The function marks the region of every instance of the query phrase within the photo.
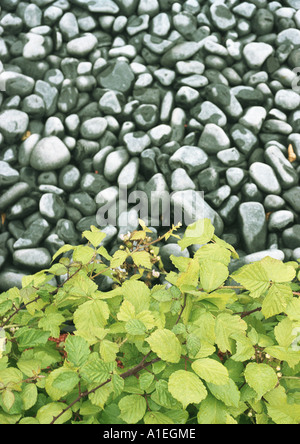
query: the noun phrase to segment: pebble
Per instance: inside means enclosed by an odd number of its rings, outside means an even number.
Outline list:
[[[246,45],[243,51],[244,56],[249,67],[249,68],[254,69],[260,69],[269,56],[270,57],[273,52],[274,51],[272,46],[266,43],[260,42],[253,42]]]
[[[220,127],[212,123],[208,123],[205,127],[201,135],[199,142],[199,147],[203,149],[207,154],[217,154],[219,151],[228,149],[230,146],[230,140],[224,130]]]
[[[69,151],[65,145],[57,136],[51,136],[41,139],[33,149],[30,159],[30,165],[35,169],[39,171],[48,171],[60,169],[69,163],[71,156]]]
[[[291,164],[284,155],[280,149],[276,146],[271,146],[266,149],[265,154],[266,161],[272,166],[277,175],[277,176],[281,183],[283,189],[288,189],[298,184],[299,178],[296,171]]]
[[[43,248],[34,248],[30,249],[24,249],[15,251],[13,255],[13,261],[16,266],[25,267],[34,270],[46,269],[49,268],[51,261],[51,256],[47,249]]]
[[[175,170],[175,169],[183,167],[187,171],[188,175],[192,176],[198,173],[209,166],[209,159],[207,153],[203,149],[192,146],[183,146],[173,154],[173,155],[170,159],[170,165],[171,169]]]
[[[29,122],[29,118],[27,114],[21,111],[14,109],[9,110],[5,110],[0,113],[0,130],[6,142],[13,143],[21,139],[24,135],[28,127]]]
[[[255,182],[259,189],[265,193],[270,193],[276,195],[281,195],[281,187],[279,182],[272,168],[268,165],[264,163],[259,162],[255,162],[250,166],[249,173],[253,181]]]
[[[264,208],[262,204],[258,202],[249,202],[245,203],[242,203],[239,208],[239,215],[241,232],[245,248],[246,253],[253,253],[264,250],[266,248],[267,234],[267,225],[265,212]]]
[[[282,211],[277,211],[271,214],[268,224],[268,228],[270,232],[281,231],[293,224],[294,220],[294,214],[290,211],[284,210],[280,210]]]

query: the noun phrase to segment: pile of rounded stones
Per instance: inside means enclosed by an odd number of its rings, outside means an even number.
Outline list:
[[[203,199],[199,191],[204,192],[203,216],[211,219],[218,235],[236,247],[240,254],[239,265],[268,255],[283,260],[299,259],[300,255],[300,87],[300,0],[269,1],[265,0],[92,0],[1,0],[0,31],[0,291],[19,284],[23,276],[49,266],[53,254],[66,243],[75,244],[82,242],[81,232],[97,223],[96,213],[105,205],[118,199],[120,187],[157,195],[170,191],[173,211],[182,204],[188,214],[196,201]],[[107,248],[113,252],[123,234],[138,227],[138,211],[130,207],[119,215],[116,223],[105,227]],[[161,251],[167,263],[171,254],[181,254],[172,240]],[[129,223],[123,226],[129,212]]]

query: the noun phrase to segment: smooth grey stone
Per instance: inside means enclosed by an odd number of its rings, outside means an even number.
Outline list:
[[[292,126],[287,123],[280,120],[272,119],[271,119],[264,122],[262,129],[263,132],[271,133],[275,133],[287,135],[292,134],[293,130]]]
[[[289,189],[298,184],[299,180],[297,173],[290,162],[286,158],[279,148],[275,146],[271,146],[266,149],[265,154],[265,158],[268,163],[272,166],[281,184],[283,189]]]
[[[92,34],[90,33],[86,33],[82,36],[74,39],[68,42],[66,47],[69,54],[70,55],[76,57],[83,57],[89,54],[96,46],[98,42],[97,38]]]
[[[294,214],[290,211],[284,210],[280,210],[282,211],[277,211],[272,213],[270,216],[268,224],[268,228],[270,232],[278,231],[282,231],[294,222]]]
[[[259,106],[254,106],[247,109],[243,117],[240,118],[239,123],[243,125],[252,131],[255,135],[258,134],[261,129],[265,119],[267,115],[267,111],[263,107]]]
[[[293,250],[293,260],[298,261],[299,258],[300,260],[300,248],[295,248],[297,249]]]
[[[59,23],[59,28],[62,34],[63,38],[67,41],[69,41],[73,39],[78,36],[79,32],[79,29],[77,20],[75,15],[71,12],[66,12],[60,20]]]
[[[190,13],[186,11],[183,11],[173,16],[173,25],[176,30],[187,39],[192,39],[194,35],[197,30],[197,21],[195,17]]]
[[[129,15],[128,19],[127,26],[126,30],[129,36],[133,37],[133,36],[149,29],[149,22],[150,18],[148,14],[141,14],[143,15],[136,16],[134,15],[130,17]]]
[[[58,88],[60,88],[62,85],[64,81],[64,76],[62,72],[58,69],[50,69],[46,74],[44,80],[52,86]]]
[[[173,155],[170,159],[170,167],[174,170],[181,167],[185,169],[190,176],[192,176],[198,173],[209,166],[209,158],[203,149],[197,147],[191,146],[183,146],[173,154]]]
[[[41,173],[38,177],[37,183],[40,185],[49,185],[56,186],[58,185],[57,174],[53,171],[49,171],[51,172],[45,172]]]
[[[119,92],[113,91],[107,91],[101,98],[99,102],[99,107],[101,111],[106,114],[113,115],[117,115],[121,113],[124,105],[125,101],[123,94]]]
[[[18,182],[3,192],[0,197],[0,212],[4,212],[7,208],[15,203],[26,194],[30,191],[30,187],[27,183],[23,182]]]
[[[74,191],[79,185],[81,176],[79,169],[75,166],[71,165],[67,165],[60,171],[59,178],[59,186],[64,190],[68,192],[70,191]]]
[[[159,147],[169,142],[172,134],[172,128],[168,125],[162,124],[153,128],[149,131],[149,135],[153,144]]]
[[[97,195],[101,190],[106,189],[109,185],[108,181],[102,175],[94,173],[92,173],[86,172],[82,177],[80,185],[81,190],[84,191],[93,196]]]
[[[43,13],[41,9],[36,5],[34,4],[30,4],[25,8],[24,12],[23,19],[25,23],[28,28],[34,28],[40,26],[42,23],[42,17]]]
[[[29,122],[29,118],[27,114],[21,111],[14,109],[9,110],[5,110],[0,113],[0,130],[5,140],[9,143],[13,143],[20,139],[25,133],[28,127]]]
[[[64,217],[65,213],[65,204],[61,197],[55,194],[49,193],[45,193],[41,198],[39,204],[39,210],[42,216],[51,222],[56,222],[60,219]]]
[[[13,185],[19,180],[19,172],[15,169],[10,166],[7,162],[1,161],[0,162],[0,188],[8,186]]]
[[[265,193],[270,193],[276,195],[281,195],[281,187],[279,182],[273,170],[269,165],[260,162],[256,162],[251,165],[249,170],[250,176],[254,182],[255,182],[259,189]]]
[[[11,221],[19,218],[23,218],[26,217],[31,214],[35,211],[37,210],[38,206],[37,202],[33,199],[29,197],[22,197],[22,198],[9,208],[6,213],[7,220]]]
[[[15,265],[16,265],[34,270],[38,270],[48,268],[51,262],[51,256],[47,249],[43,248],[34,248],[30,249],[22,249],[14,252],[13,257],[13,261]]]
[[[218,208],[230,197],[231,193],[231,189],[228,185],[224,185],[222,186],[216,190],[209,192],[211,193],[205,194],[205,200],[214,208]]]
[[[73,206],[74,208],[79,210],[84,216],[90,216],[96,213],[96,205],[93,199],[92,198],[87,192],[81,191],[82,192],[72,193],[69,196],[69,204]]]
[[[79,240],[79,237],[74,225],[73,221],[71,221],[67,219],[62,219],[57,222],[56,228],[56,232],[59,238],[65,242],[66,243],[73,245],[77,245]]]
[[[296,10],[300,9],[300,0],[286,0],[286,3],[292,8],[296,9]]]
[[[96,216],[88,216],[83,218],[77,222],[76,227],[77,231],[81,233],[85,231],[89,231],[91,228],[91,226],[96,226],[97,228],[97,220]]]
[[[68,164],[71,158],[70,152],[65,145],[59,138],[55,136],[52,136],[41,139],[34,148],[31,155],[30,162],[31,166],[35,169],[39,171],[47,171],[56,170],[61,168]]]
[[[253,4],[249,2],[243,2],[239,4],[232,9],[234,13],[239,15],[244,18],[249,19],[251,19],[254,15],[257,9],[256,5]]]
[[[198,91],[195,89],[188,86],[182,86],[177,92],[176,97],[175,99],[177,104],[187,107],[192,106],[197,103],[200,95]]]
[[[118,178],[118,184],[120,188],[122,188],[131,189],[136,183],[138,175],[140,162],[139,158],[135,157],[133,157],[122,170],[119,175]]]
[[[264,63],[267,59],[267,58],[271,56],[274,50],[272,46],[266,43],[260,42],[253,42],[246,45],[243,51],[244,56],[249,67],[256,70],[261,68]]]
[[[201,192],[197,192],[192,190],[186,190],[173,193],[171,199],[172,204],[173,208],[175,214],[179,220],[174,220],[174,224],[184,221],[190,223],[194,222],[200,219],[206,218],[210,219],[215,228],[215,232],[217,236],[221,236],[223,232],[224,226],[223,222],[221,218],[216,211],[211,208],[208,203],[204,201],[203,197]]]
[[[172,262],[171,260],[171,256],[189,258],[190,256],[188,249],[181,250],[181,248],[178,244],[174,243],[170,243],[161,247],[160,252],[161,259],[164,265],[164,269],[168,272],[173,271],[171,270],[176,270],[176,268]]]
[[[295,186],[297,187],[294,187],[285,192],[282,197],[283,197],[285,201],[289,203],[294,210],[299,214],[300,212],[300,188],[299,186]]]
[[[37,144],[41,137],[39,134],[32,134],[32,135],[22,142],[19,148],[18,159],[19,164],[23,167],[28,166],[29,166],[30,162],[30,157],[33,150],[36,144]]]
[[[245,160],[245,157],[235,148],[232,148],[218,152],[217,157],[217,159],[221,161],[223,165],[230,167],[233,166],[237,165],[241,163]]]
[[[218,172],[215,168],[211,167],[202,171],[198,176],[199,190],[206,193],[215,190],[219,187],[220,181],[220,176]]]
[[[104,170],[105,162],[108,155],[109,154],[114,151],[114,147],[112,146],[107,146],[98,151],[93,158],[93,169],[99,173],[99,174],[103,174]]]
[[[249,202],[245,203],[242,203],[239,208],[239,224],[243,239],[243,240],[247,253],[253,253],[264,250],[266,246],[267,236],[267,225],[266,216],[264,208],[262,204],[258,202]]]
[[[32,94],[24,98],[22,105],[22,111],[26,113],[28,115],[32,117],[40,117],[44,115],[45,111],[45,106],[44,102],[42,98],[36,94]]]
[[[288,142],[291,143],[296,154],[298,159],[300,158],[300,134],[296,133],[292,133],[294,134],[290,134],[288,138]]]
[[[240,151],[245,155],[249,155],[254,149],[258,144],[258,140],[256,136],[247,128],[244,126],[240,124],[236,124],[231,128],[230,133],[231,136],[235,144]]]
[[[31,61],[39,61],[45,59],[49,55],[53,48],[53,44],[51,38],[47,36],[40,35],[32,32],[28,32],[26,36],[28,40],[23,49],[23,55],[24,59]]]
[[[171,68],[175,66],[177,62],[187,60],[194,56],[198,52],[200,48],[198,43],[194,42],[184,42],[176,45],[165,53],[161,59],[161,65],[165,67]]]
[[[47,185],[41,185],[37,188],[43,193],[47,193],[54,194],[57,196],[63,196],[64,194],[64,190],[56,186],[52,185],[45,184]]]
[[[198,104],[192,111],[192,115],[200,122],[205,125],[209,123],[215,124],[220,127],[225,127],[227,123],[227,118],[223,111],[220,108],[210,101],[205,101],[199,106]]]
[[[100,73],[98,76],[98,81],[101,87],[109,89],[119,91],[123,93],[128,92],[131,88],[135,79],[135,77],[128,63],[121,61],[116,61],[112,62],[109,62]]]
[[[288,228],[283,232],[282,237],[284,245],[288,248],[294,249],[300,247],[300,225],[294,225],[293,227],[289,228]]]
[[[154,127],[158,122],[158,109],[156,105],[146,104],[144,105],[140,105],[135,111],[133,115],[135,121],[139,129],[142,130],[147,131]]]
[[[58,100],[57,105],[59,111],[66,114],[72,113],[70,112],[73,111],[77,105],[79,97],[79,94],[77,88],[72,85],[67,85],[62,87]]]
[[[214,124],[207,124],[204,129],[200,138],[198,146],[203,149],[206,153],[211,154],[216,154],[220,151],[230,148],[230,141],[228,137],[222,128]]]
[[[100,208],[104,205],[108,204],[107,205],[108,208],[117,203],[119,196],[119,191],[118,187],[114,186],[111,186],[99,192],[95,198],[96,205]]]
[[[10,267],[12,266],[7,266],[1,270],[0,273],[0,290],[3,291],[7,291],[12,288],[16,287],[20,289],[22,288],[22,281],[23,277],[27,275],[27,272],[23,270],[20,270],[20,268]]]
[[[117,226],[119,227],[118,236],[118,241],[122,241],[122,235],[125,235],[129,233],[137,230],[139,226],[139,220],[138,213],[133,207],[131,210],[127,211],[123,211],[118,218],[118,221]]]
[[[21,18],[15,15],[15,14],[8,13],[4,15],[3,16],[0,21],[0,25],[5,32],[13,35],[15,34],[19,34],[22,30],[23,26],[23,22]]]
[[[57,22],[62,16],[63,15],[63,11],[61,8],[52,5],[50,6],[44,10],[44,23],[50,26]]]
[[[121,171],[128,162],[129,160],[129,156],[128,152],[124,149],[121,150],[112,152],[113,153],[108,154],[108,155],[105,162],[104,171],[104,175],[106,179],[110,182],[114,182],[116,180],[119,175]]]
[[[240,203],[240,198],[237,196],[233,195],[228,198],[221,206],[218,210],[218,212],[222,219],[225,225],[229,226],[233,224],[235,222],[237,215],[238,210]]]
[[[52,257],[53,257],[56,252],[62,247],[65,245],[65,242],[59,238],[57,234],[53,233],[52,233],[45,239],[44,243],[45,247],[50,253]]]
[[[46,112],[46,116],[48,117],[56,113],[57,107],[57,103],[59,95],[57,88],[44,81],[40,80],[39,79],[36,83],[34,92],[42,98],[45,104]]]
[[[115,15],[119,12],[119,8],[117,4],[112,0],[94,0],[91,2],[86,2],[86,0],[70,0],[70,2],[85,9],[87,9],[92,13],[111,14]]]
[[[168,86],[172,85],[176,77],[175,71],[166,68],[162,68],[157,70],[153,73],[155,77],[161,84],[162,85],[167,87]]]
[[[166,12],[161,12],[153,17],[152,22],[152,33],[157,36],[163,38],[167,36],[171,28],[171,24],[169,16]]]
[[[56,136],[60,138],[64,136],[65,129],[64,131],[64,126],[62,122],[58,117],[53,116],[48,118],[45,124],[44,131],[44,135],[45,137]]]
[[[141,157],[140,155],[141,161],[140,170],[143,175],[145,179],[149,179],[153,176],[159,172],[157,164],[157,157],[158,153],[155,149],[151,148],[152,149],[147,149],[141,153]]]
[[[235,167],[231,167],[226,170],[226,179],[228,184],[233,192],[238,192],[247,179],[247,172],[241,168]]]
[[[276,42],[278,46],[282,44],[292,44],[295,46],[300,46],[300,30],[291,28],[284,30],[277,35],[277,39]]]
[[[277,92],[275,96],[275,103],[279,108],[284,110],[291,111],[296,110],[300,105],[300,96],[296,92],[292,90],[288,90],[284,89]]]
[[[163,174],[160,173],[152,174],[151,178],[146,184],[144,190],[148,198],[146,202],[142,202],[144,212],[146,211],[149,216],[148,210],[151,211],[151,225],[156,226],[160,225],[162,220],[163,226],[165,223],[165,216],[168,219],[170,212],[170,206],[165,207],[162,203],[167,199],[167,204],[170,204],[170,200],[169,189],[167,182]],[[155,218],[155,223],[153,222]],[[167,225],[169,221],[167,220]]]
[[[274,16],[270,10],[266,9],[258,9],[258,10],[252,20],[252,26],[253,32],[259,36],[267,34],[269,34],[273,31],[275,20]]]
[[[267,196],[266,197],[264,201],[264,206],[267,212],[271,212],[280,210],[286,205],[285,201],[282,197],[275,195],[271,195],[271,194]]]
[[[81,126],[80,131],[82,137],[88,140],[97,140],[103,135],[107,128],[108,125],[107,120],[101,117],[96,117],[85,121]]]
[[[49,234],[50,230],[50,225],[45,219],[41,218],[40,214],[38,212],[38,218],[34,220],[22,234],[20,238],[15,242],[13,246],[14,250],[22,249],[27,248],[33,248],[38,247],[44,238]]]
[[[174,191],[195,190],[196,188],[195,184],[184,169],[182,168],[178,168],[172,173],[171,180],[171,187],[172,191]]]
[[[13,96],[18,95],[23,98],[31,94],[33,90],[35,83],[34,79],[28,76],[24,75],[20,73],[9,71],[5,71],[0,74],[0,83],[1,87],[9,96]]]
[[[235,27],[236,23],[236,19],[235,17],[230,10],[225,4],[219,3],[215,3],[210,7],[210,11],[213,24],[221,31],[227,31]]]

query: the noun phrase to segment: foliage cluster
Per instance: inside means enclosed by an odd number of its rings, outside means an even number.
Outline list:
[[[235,249],[217,237],[209,220],[201,220],[187,228],[183,238],[176,236],[176,227],[157,240],[153,240],[150,231],[141,220],[141,229],[124,237],[124,244],[111,257],[102,245],[105,234],[94,227],[82,234],[89,243],[75,247],[67,244],[55,254],[51,268],[23,279],[22,289],[12,288],[0,296],[0,424],[7,424],[199,424],[300,424],[300,349],[298,345],[300,328],[300,275],[298,262],[283,263],[269,257],[259,262],[247,265],[230,275],[228,267],[231,259],[237,257]],[[192,258],[171,256],[176,271],[165,273],[157,244],[175,235],[182,249],[198,245]],[[99,291],[97,280],[102,274],[114,280],[113,290],[105,292]],[[52,286],[54,276],[62,283]]]

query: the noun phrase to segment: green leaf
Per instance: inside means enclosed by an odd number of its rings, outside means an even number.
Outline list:
[[[296,274],[295,268],[291,266],[280,261],[270,257],[265,257],[261,262],[261,264],[267,273],[269,280],[275,283],[280,283],[291,282],[295,278]]]
[[[270,346],[265,349],[265,352],[276,359],[287,362],[289,366],[289,367],[293,368],[300,363],[300,355],[299,351],[295,351],[290,348],[288,348],[277,346]]]
[[[93,246],[93,247],[97,248],[105,238],[106,237],[106,233],[102,232],[97,228],[95,226],[91,226],[91,231],[84,231],[82,236],[86,238]]]
[[[127,251],[123,250],[119,250],[114,253],[113,258],[110,265],[111,265],[111,268],[117,268],[124,264],[124,263],[129,256],[130,255]]]
[[[254,389],[258,396],[258,399],[260,399],[268,392],[273,389],[277,385],[278,381],[277,375],[273,369],[269,366],[265,364],[251,363],[247,365],[245,372],[245,378],[250,387]]]
[[[44,425],[51,424],[51,423],[54,419],[60,415],[65,408],[65,404],[57,402],[53,402],[46,405],[40,408],[37,413],[36,418],[39,422],[40,424]],[[71,419],[72,415],[72,412],[70,408],[69,410],[64,413],[63,414],[63,415],[59,417],[55,423],[56,424],[58,425],[63,424],[67,422]]]
[[[285,311],[291,321],[300,321],[300,299],[298,298],[293,297],[289,302]]]
[[[24,410],[26,411],[30,409],[36,404],[38,397],[38,393],[37,386],[34,384],[27,384],[23,389],[21,395],[22,400],[23,402]]]
[[[138,314],[143,311],[149,310],[150,302],[150,294],[151,294],[150,290],[144,282],[139,281],[129,280],[124,283],[122,287],[124,297],[128,301],[134,306],[136,314]]]
[[[19,345],[19,347],[24,348],[29,348],[41,345],[45,345],[47,342],[50,336],[50,332],[45,332],[38,329],[30,328],[26,328],[18,330],[15,334],[15,336]]]
[[[65,244],[67,245],[65,245],[58,250],[53,257],[52,262],[59,256],[64,253],[68,252],[72,250],[74,250],[75,247],[71,245]]]
[[[150,373],[144,373],[139,376],[139,385],[141,389],[142,390],[146,391],[150,386],[152,383],[154,379],[154,375]]]
[[[220,401],[222,401],[226,406],[238,408],[238,407],[240,400],[240,393],[237,386],[236,385],[232,379],[229,379],[228,383],[222,386],[213,384],[211,383],[207,383],[208,388],[211,393],[214,397]]]
[[[217,316],[215,326],[216,342],[222,353],[226,353],[228,351],[233,352],[231,335],[235,333],[243,333],[248,329],[246,322],[242,320],[239,316],[234,316],[228,313],[222,313]]]
[[[131,256],[132,258],[134,263],[139,267],[141,267],[152,270],[153,266],[153,265],[150,259],[152,259],[151,258],[150,254],[146,251],[137,251],[139,252],[132,253]]]
[[[236,353],[230,358],[233,360],[239,362],[243,362],[251,359],[251,357],[255,355],[255,350],[251,341],[248,337],[241,333],[237,332],[238,333],[231,334],[231,338],[235,340],[236,342]]]
[[[124,379],[120,376],[116,374],[112,375],[112,386],[114,393],[114,399],[116,398],[123,392],[125,383],[124,384]]]
[[[14,393],[10,390],[7,389],[3,391],[1,397],[4,407],[8,410],[10,410],[13,405],[15,401],[15,397]]]
[[[250,296],[254,298],[258,298],[269,289],[270,285],[270,280],[267,272],[260,262],[256,262],[252,264],[246,265],[239,270],[232,274],[233,279],[240,284],[250,291]]]
[[[200,263],[200,264],[204,261],[208,260],[221,263],[226,266],[228,266],[230,262],[231,258],[231,252],[227,249],[220,245],[216,244],[208,244],[203,246],[196,252],[194,257],[198,259]]]
[[[201,403],[199,411],[197,418],[199,424],[204,425],[225,425],[226,423],[228,411],[226,406],[222,402],[218,400],[214,397],[208,394],[208,397]]]
[[[75,365],[75,367],[81,367],[87,360],[90,354],[89,344],[83,337],[77,336],[68,335],[65,344],[65,350],[67,353],[67,357],[68,361]]]
[[[222,385],[226,384],[229,380],[229,376],[228,371],[222,364],[212,359],[207,358],[205,359],[199,359],[192,363],[192,368],[199,377],[207,382],[212,383],[216,385]]]
[[[174,424],[174,422],[170,417],[165,415],[165,414],[158,412],[149,412],[145,415],[144,419],[144,423],[148,425],[149,424]]]
[[[290,346],[294,340],[296,335],[292,333],[294,332],[294,326],[293,322],[289,319],[285,317],[274,329],[274,331],[276,339],[279,345],[285,348],[291,347]]]
[[[162,360],[173,363],[178,363],[180,359],[181,355],[181,345],[175,334],[169,330],[165,329],[159,329],[152,333],[146,340],[149,344],[152,351],[158,355]]]
[[[169,379],[168,388],[173,397],[177,400],[182,403],[184,410],[190,404],[194,403],[197,404],[204,400],[206,398],[207,394],[206,388],[198,376],[191,372],[183,370],[178,370],[171,375]]]
[[[211,241],[215,230],[210,220],[208,219],[201,219],[188,227],[182,240],[179,241],[178,244],[181,248],[183,250],[189,246],[198,244],[201,245],[205,244]]]
[[[262,312],[266,319],[272,317],[285,311],[287,307],[293,296],[292,291],[289,285],[281,284],[273,284],[267,294],[263,302],[262,307]]]
[[[101,384],[105,382],[110,379],[110,370],[107,364],[103,361],[99,359],[95,360],[92,360],[84,364],[83,366],[80,370],[80,374],[88,383]]]
[[[89,264],[95,256],[96,255],[94,250],[90,247],[86,246],[79,246],[74,248],[73,258],[74,262],[83,264],[84,265]]]
[[[131,319],[126,323],[125,328],[128,334],[135,336],[141,336],[145,334],[147,330],[147,329],[143,323],[139,320],[135,319]]]
[[[43,318],[41,318],[38,324],[39,328],[40,328],[44,331],[48,331],[52,337],[57,338],[59,337],[60,333],[60,328],[61,324],[65,321],[64,315],[63,317],[60,313],[48,313],[50,314],[46,314]]]
[[[267,405],[268,414],[272,419],[275,424],[282,425],[298,425],[300,421],[300,404],[293,404],[288,402],[287,396],[283,387],[280,386],[275,389],[271,391],[264,396],[268,404]]]
[[[210,292],[216,289],[222,285],[227,279],[229,275],[228,267],[220,262],[216,262],[209,260],[204,260],[200,265],[200,276],[201,284],[204,290],[205,291]]]
[[[190,259],[186,271],[179,274],[179,277],[176,284],[178,288],[182,291],[193,289],[197,287],[199,282],[199,271],[200,269],[198,260],[194,259]]]
[[[102,358],[104,362],[113,362],[116,360],[116,356],[119,351],[119,347],[118,344],[105,339],[101,341],[100,346],[100,353]]]
[[[136,395],[129,395],[122,398],[118,405],[121,412],[120,416],[126,423],[131,424],[135,424],[142,420],[146,412],[147,407],[146,400],[142,396]]]
[[[74,372],[64,367],[62,367],[55,370],[50,373],[46,380],[45,387],[46,391],[53,401],[57,401],[61,399],[67,395],[74,387],[79,381],[78,375]],[[54,382],[57,381],[57,384]]]
[[[80,335],[84,337],[90,344],[97,342],[97,338],[101,336],[103,328],[107,325],[107,321],[110,313],[108,305],[105,301],[99,300],[94,300],[83,303],[75,312],[74,315],[74,321],[76,328]]]

